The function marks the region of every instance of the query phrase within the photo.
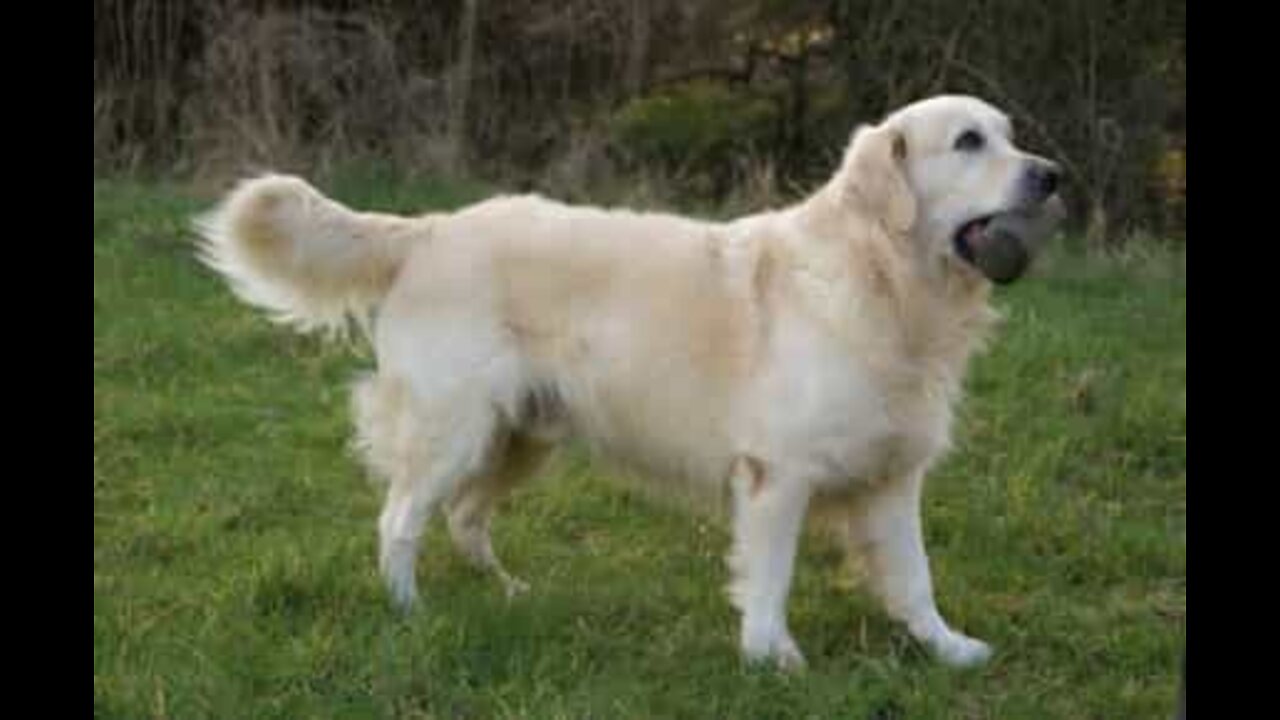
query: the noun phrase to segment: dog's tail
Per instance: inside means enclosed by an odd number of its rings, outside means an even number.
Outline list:
[[[275,319],[306,331],[320,329],[342,332],[352,319],[363,324],[389,289],[413,245],[430,237],[432,223],[430,216],[411,218],[356,212],[328,198],[300,178],[269,174],[240,183],[218,208],[197,220],[201,260],[226,278],[238,297],[270,312]]]

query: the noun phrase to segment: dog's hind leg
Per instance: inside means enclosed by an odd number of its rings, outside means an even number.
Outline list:
[[[449,411],[433,413],[423,407],[405,407],[397,425],[396,451],[391,469],[391,482],[379,521],[380,545],[380,568],[393,600],[402,610],[411,607],[416,598],[416,561],[425,524],[438,506],[453,495],[462,484],[488,471],[498,423],[491,405],[480,399],[456,399],[433,405]]]
[[[528,584],[508,573],[494,552],[490,534],[490,522],[497,505],[514,487],[537,472],[553,445],[516,432],[508,437],[500,455],[496,456],[489,472],[470,479],[460,485],[455,495],[445,507],[450,534],[456,547],[476,567],[496,574],[509,597],[527,591]]]

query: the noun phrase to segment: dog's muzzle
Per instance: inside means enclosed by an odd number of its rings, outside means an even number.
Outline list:
[[[1059,195],[1052,195],[1041,203],[980,218],[963,225],[954,238],[956,252],[963,259],[975,267],[987,278],[996,284],[1008,284],[1023,276],[1043,242],[1065,218],[1065,209]]]

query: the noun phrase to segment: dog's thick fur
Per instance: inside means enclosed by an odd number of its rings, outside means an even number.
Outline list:
[[[489,541],[488,524],[495,505],[508,489],[534,472],[549,449],[570,434],[587,439],[600,453],[665,484],[731,494],[733,511],[732,600],[742,614],[741,645],[745,656],[795,668],[804,661],[787,628],[785,611],[798,535],[811,510],[831,521],[848,552],[858,555],[887,611],[949,664],[970,664],[987,658],[989,647],[950,628],[935,607],[919,512],[924,473],[946,448],[966,364],[994,318],[988,302],[991,284],[952,247],[958,229],[974,218],[1026,205],[1025,169],[1041,161],[1013,147],[1008,120],[974,97],[942,96],[908,106],[874,126],[858,128],[833,179],[796,205],[720,224],[660,214],[570,206],[535,196],[499,197],[450,213],[400,217],[350,211],[294,177],[266,176],[243,183],[202,225],[206,261],[227,276],[240,296],[303,328],[340,326],[351,317],[372,317],[378,369],[354,388],[357,437],[370,465],[390,483],[379,524],[381,569],[397,602],[408,606],[415,598],[415,562],[425,521],[441,508],[457,546],[473,561],[496,572],[510,592],[525,587],[500,565]],[[966,130],[984,135],[981,150],[957,151],[954,139]]]

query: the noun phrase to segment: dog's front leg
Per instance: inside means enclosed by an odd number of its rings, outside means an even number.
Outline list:
[[[977,665],[988,659],[992,652],[989,645],[951,629],[936,608],[929,564],[925,549],[921,524],[921,499],[924,475],[921,470],[873,489],[859,502],[850,529],[851,551],[859,552],[865,560],[872,589],[884,604],[889,615],[905,623],[910,633],[944,662],[953,666]]]
[[[779,475],[755,458],[744,458],[736,463],[731,482],[734,501],[733,546],[729,561],[733,578],[730,588],[731,599],[741,613],[741,650],[748,662],[768,660],[787,670],[803,668],[805,661],[787,626],[786,608],[799,536],[810,496],[810,487],[797,478]]]

